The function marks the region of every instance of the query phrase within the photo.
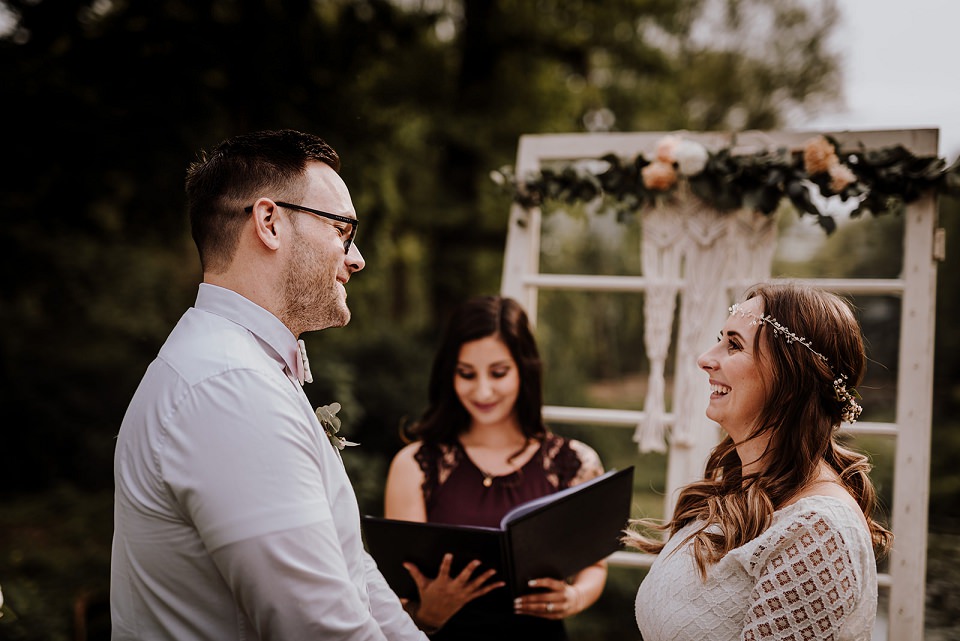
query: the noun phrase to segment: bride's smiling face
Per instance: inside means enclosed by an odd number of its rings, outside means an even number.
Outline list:
[[[750,314],[763,317],[762,299],[754,297],[738,306],[743,313],[733,313],[727,320],[715,345],[699,356],[697,365],[709,375],[710,399],[706,413],[707,417],[721,425],[736,443],[747,437],[756,425],[768,393],[763,382],[770,369],[753,349],[754,339],[759,328]]]

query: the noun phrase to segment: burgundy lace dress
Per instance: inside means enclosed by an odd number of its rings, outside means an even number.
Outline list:
[[[474,464],[458,441],[451,444],[423,444],[415,455],[425,478],[423,489],[428,522],[498,527],[501,519],[509,510],[519,504],[566,488],[590,477],[599,469],[599,459],[594,451],[583,443],[548,434],[538,450],[520,469],[508,475],[488,477]],[[432,638],[439,640],[469,641],[475,639],[502,641],[513,640],[535,641],[566,640],[567,636],[562,622],[514,614],[512,601],[505,589],[499,589],[466,605]],[[427,573],[436,569],[420,568]]]

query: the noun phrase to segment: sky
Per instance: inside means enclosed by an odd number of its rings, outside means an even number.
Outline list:
[[[845,106],[791,123],[794,129],[883,129],[936,127],[940,129],[940,155],[952,163],[960,154],[960,58],[957,47],[960,31],[960,0],[837,0],[843,18],[836,28],[834,47],[843,61]]]

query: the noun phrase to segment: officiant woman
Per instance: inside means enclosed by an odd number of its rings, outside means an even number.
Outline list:
[[[412,521],[498,527],[501,518],[514,506],[594,478],[604,472],[597,453],[586,444],[550,433],[542,419],[542,364],[526,313],[516,301],[496,295],[471,298],[455,311],[445,331],[431,371],[427,409],[406,433],[413,440],[394,457],[388,475],[385,496],[385,517]],[[607,567],[602,561],[565,580],[542,578],[531,582],[531,592],[511,603],[503,582],[489,570],[472,561],[459,572],[451,572],[452,560],[448,554],[438,569],[405,565],[418,586],[420,601],[406,604],[416,623],[434,639],[559,640],[567,638],[563,620],[591,606],[599,597],[606,581]]]

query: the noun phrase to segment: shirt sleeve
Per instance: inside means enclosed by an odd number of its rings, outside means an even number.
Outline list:
[[[818,514],[814,512],[805,514],[755,549],[745,568],[757,580],[750,599],[741,636],[742,641],[758,641],[794,638],[809,639],[836,639],[852,614],[863,587],[847,542],[841,531]]]
[[[368,600],[371,593],[364,564],[354,573],[345,554],[343,537],[360,528],[357,510],[334,510],[338,493],[351,492],[341,464],[326,436],[309,421],[295,387],[256,372],[235,370],[194,386],[178,406],[192,428],[169,433],[163,456],[165,479],[181,510],[195,529],[243,615],[243,624],[257,631],[251,637],[265,640],[316,639],[335,641],[404,641],[421,638],[412,621],[389,620],[394,629],[383,629],[373,608],[383,606],[389,599],[381,595],[376,606]],[[337,521],[346,517],[357,520],[356,524]],[[204,551],[196,550],[201,563]],[[356,564],[366,563],[358,556]]]
[[[414,623],[410,616],[403,608],[398,597],[389,586],[372,557],[364,551],[364,561],[366,572],[366,581],[371,610],[387,638],[398,641],[426,641],[426,636]]]
[[[167,431],[160,453],[163,480],[175,503],[197,531],[208,550],[269,533],[333,520],[324,479],[329,473],[321,448],[326,437],[310,423],[293,385],[284,377],[269,377],[251,370],[233,370],[191,386],[178,404],[174,420],[185,427]]]
[[[297,639],[319,639],[334,641],[425,641],[426,637],[419,631],[403,610],[394,594],[391,601],[376,584],[368,584],[370,608],[362,601],[357,587],[345,579],[346,571],[331,528],[319,524],[311,526],[278,532],[229,544],[213,552],[214,561],[259,639],[268,640]]]

